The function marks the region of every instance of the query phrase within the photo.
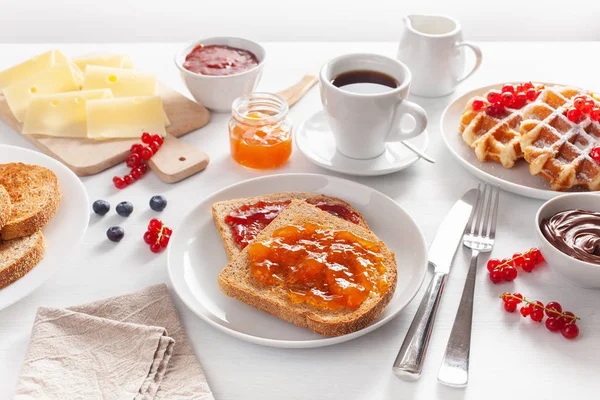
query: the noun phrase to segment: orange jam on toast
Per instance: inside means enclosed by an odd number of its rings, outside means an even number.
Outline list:
[[[245,248],[258,234],[290,204],[291,200],[285,200],[287,201],[275,202],[260,201],[256,203],[243,205],[232,211],[226,216],[224,221],[231,229],[234,241],[241,249]],[[360,217],[352,210],[342,204],[332,204],[324,198],[312,198],[305,201],[335,216],[357,224],[360,222]]]
[[[385,274],[384,258],[379,244],[359,237],[348,231],[332,229],[309,223],[299,226],[293,225],[281,227],[274,232],[270,238],[251,243],[249,247],[250,270],[252,275],[262,284],[280,287],[287,291],[290,301],[305,304],[319,309],[332,310],[343,308],[356,309],[373,293],[385,294],[389,287]]]

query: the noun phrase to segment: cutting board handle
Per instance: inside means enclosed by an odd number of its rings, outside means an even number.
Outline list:
[[[159,151],[150,159],[149,164],[150,168],[158,175],[160,179],[167,183],[173,183],[178,182],[206,168],[210,160],[207,154],[192,146],[168,134],[163,145]]]

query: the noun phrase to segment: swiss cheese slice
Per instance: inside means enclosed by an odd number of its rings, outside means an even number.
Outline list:
[[[139,96],[137,97],[129,97],[109,99],[91,100],[87,102],[87,127],[88,137],[92,139],[105,139],[138,138],[145,132],[166,136],[164,115],[162,101],[159,96]]]
[[[50,67],[56,64],[66,63],[68,59],[64,54],[57,50],[52,50],[36,56],[28,60],[0,72],[0,89],[7,87],[34,74]]]
[[[106,88],[110,89],[115,97],[148,96],[152,96],[156,94],[156,77],[152,74],[130,69],[123,69],[113,68],[91,65],[87,65],[84,74],[84,79],[83,90],[101,89]]]
[[[25,134],[31,134],[64,137],[74,137],[87,138],[87,129],[86,106],[87,101],[114,97],[109,89],[98,89],[100,90],[78,91],[52,94],[34,95],[31,100],[28,107],[22,131]]]
[[[14,116],[19,122],[23,122],[26,114],[27,108],[32,97],[37,94],[50,94],[80,90],[80,88],[72,67],[70,63],[62,63],[54,65],[17,82],[3,89],[3,93],[6,98],[9,107]]]
[[[85,71],[87,65],[101,66],[114,68],[127,69],[133,69],[133,64],[131,58],[127,55],[101,55],[97,56],[93,56],[85,57],[78,58],[73,60],[78,67],[83,71]]]

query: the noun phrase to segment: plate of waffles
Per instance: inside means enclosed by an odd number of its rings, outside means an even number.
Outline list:
[[[523,196],[545,200],[555,197],[565,192],[600,191],[600,97],[590,91],[565,85],[552,83],[542,83],[504,84],[500,83],[475,89],[458,98],[446,108],[442,116],[441,127],[443,139],[450,152],[464,168],[482,180],[497,185],[503,189]]]

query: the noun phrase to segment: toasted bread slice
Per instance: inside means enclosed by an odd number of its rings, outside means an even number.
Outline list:
[[[40,230],[31,236],[0,242],[0,289],[4,288],[22,277],[34,267],[42,260],[45,248],[44,238]]]
[[[374,292],[356,309],[323,310],[308,305],[291,302],[286,289],[264,285],[254,278],[250,270],[249,259],[249,246],[242,250],[238,257],[223,269],[218,276],[218,283],[222,291],[227,295],[301,327],[305,327],[323,335],[337,336],[363,329],[379,317],[393,296],[397,281],[397,268],[394,254],[370,231],[358,225],[345,221],[302,201],[295,200],[254,239],[261,240],[271,237],[274,231],[282,226],[303,224],[309,222],[335,229],[348,231],[361,238],[377,243],[381,248],[381,252],[385,258],[386,278],[389,284],[388,290],[382,294]]]
[[[12,208],[10,219],[0,231],[0,239],[7,240],[31,235],[43,228],[50,220],[58,209],[61,199],[58,180],[55,174],[50,170],[44,167],[19,163],[11,163],[7,164],[0,164],[0,185],[4,186],[10,197]]]
[[[212,207],[213,218],[227,254],[229,260],[233,260],[240,253],[241,249],[235,242],[231,229],[225,222],[225,217],[234,210],[244,205],[248,205],[257,203],[261,201],[270,202],[276,202],[296,200],[322,200],[328,204],[345,206],[349,210],[356,216],[359,225],[368,229],[367,223],[362,215],[348,203],[338,198],[324,195],[304,192],[281,192],[255,197],[251,197],[228,200],[214,203]]]
[[[12,207],[10,197],[8,193],[4,187],[0,184],[0,229],[9,221],[11,214]]]

